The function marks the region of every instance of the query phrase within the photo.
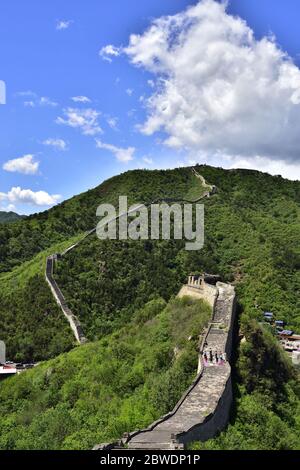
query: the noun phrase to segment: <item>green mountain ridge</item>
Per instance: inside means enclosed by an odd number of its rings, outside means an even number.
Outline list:
[[[197,199],[205,190],[190,168],[162,171],[132,171],[112,178],[96,188],[73,198],[45,212],[0,228],[0,322],[1,338],[6,341],[9,358],[26,361],[51,359],[62,353],[54,362],[43,364],[30,372],[0,384],[0,394],[3,418],[0,422],[0,448],[54,448],[86,448],[102,440],[117,438],[125,431],[132,431],[136,426],[148,424],[165,409],[155,405],[151,412],[147,404],[153,390],[149,384],[148,370],[140,357],[132,370],[132,359],[138,352],[127,353],[128,344],[139,342],[135,319],[139,316],[147,321],[159,321],[160,312],[149,313],[147,305],[172,305],[172,299],[190,272],[208,272],[220,274],[224,281],[235,283],[240,305],[239,328],[247,340],[237,350],[238,357],[235,375],[235,407],[228,430],[218,438],[204,445],[208,448],[289,448],[296,448],[300,422],[298,381],[287,358],[280,350],[272,333],[258,325],[264,310],[274,311],[277,319],[282,319],[294,330],[300,329],[299,281],[300,253],[300,183],[249,170],[227,170],[197,165],[196,170],[211,184],[218,186],[218,193],[205,201],[205,245],[201,251],[187,252],[181,240],[111,240],[101,241],[93,234],[57,262],[55,277],[72,310],[79,318],[90,343],[67,353],[75,344],[67,322],[58,308],[44,279],[45,260],[47,255],[62,251],[81,238],[83,233],[96,225],[96,207],[103,202],[117,204],[119,195],[127,195],[130,204],[162,198]],[[130,336],[123,352],[118,352],[119,368],[109,371],[109,359],[106,370],[98,376],[85,365],[93,359],[96,370],[98,354],[100,365],[103,345],[110,350],[116,338],[125,334]],[[107,400],[106,376],[114,383],[122,382],[117,406],[104,412],[97,399]],[[166,379],[159,373],[171,374],[174,357],[168,353],[168,362],[155,362],[152,369],[159,376],[157,386],[163,390]],[[169,333],[165,337],[161,324],[151,337],[151,348],[160,347],[168,349]],[[145,413],[145,420],[132,416],[131,404],[138,393],[137,415]],[[176,393],[176,401],[184,389],[193,368],[190,363],[189,373]],[[82,390],[82,383],[87,384],[91,401]],[[44,398],[30,411],[40,393]],[[102,435],[96,431],[97,426],[106,430]],[[63,371],[71,361],[70,373]],[[97,408],[99,412],[93,422],[92,416]],[[12,390],[13,399],[9,399],[7,390]],[[278,439],[278,432],[284,433],[285,438]],[[17,419],[19,432],[13,431]],[[130,376],[136,366],[139,371]],[[61,387],[69,391],[61,394]],[[118,407],[123,410],[118,417]],[[85,433],[88,437],[80,443]],[[49,380],[51,391],[47,392]],[[109,429],[102,424],[109,423]]]
[[[0,223],[7,223],[14,222],[20,219],[23,219],[27,216],[21,215],[20,215],[12,211],[0,211]]]

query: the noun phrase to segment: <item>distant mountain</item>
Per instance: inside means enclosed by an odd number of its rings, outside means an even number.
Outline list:
[[[0,211],[0,223],[6,223],[13,222],[26,217],[27,216],[17,214],[17,213],[10,211],[8,212],[4,211]]]

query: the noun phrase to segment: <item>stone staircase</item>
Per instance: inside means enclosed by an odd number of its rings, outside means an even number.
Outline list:
[[[145,431],[138,434],[131,439],[128,443],[128,449],[163,449],[163,450],[176,448],[176,436],[187,433],[193,427],[204,421],[205,418],[214,412],[220,398],[220,389],[230,376],[230,367],[228,364],[223,366],[214,366],[205,368],[201,377],[198,383],[184,401],[174,415],[165,421],[159,424],[150,431]]]
[[[231,367],[229,362],[219,363],[208,362],[205,366],[203,359],[203,351],[226,352],[227,358],[230,358],[232,343],[232,333],[235,310],[235,291],[233,286],[217,282],[216,287],[216,296],[214,301],[210,298],[214,306],[212,320],[200,346],[199,355],[200,370],[194,382],[171,412],[161,418],[146,429],[137,431],[129,434],[116,444],[118,446],[123,445],[130,449],[153,450],[163,450],[182,449],[187,443],[197,440],[204,441],[213,437],[219,432],[224,429],[228,422],[232,400]],[[195,289],[195,297],[199,299],[200,291],[206,298],[205,283],[200,285],[197,294]],[[110,445],[102,444],[94,447],[95,451],[108,449]]]

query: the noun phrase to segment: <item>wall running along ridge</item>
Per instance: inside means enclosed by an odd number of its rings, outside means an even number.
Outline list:
[[[80,322],[67,305],[66,301],[62,293],[53,277],[53,271],[54,263],[60,255],[52,255],[47,258],[46,263],[46,270],[45,274],[46,280],[50,287],[52,293],[57,303],[63,312],[65,316],[69,322],[71,328],[78,343],[82,344],[86,342],[87,340],[84,335]]]
[[[77,342],[81,344],[85,343],[87,340],[84,335],[79,319],[74,315],[67,305],[66,301],[62,293],[53,277],[54,262],[74,249],[88,237],[97,231],[95,227],[87,232],[78,242],[72,245],[62,252],[51,255],[47,257],[45,274],[46,280],[56,301],[62,310],[69,322]],[[192,167],[192,171],[197,178],[200,179],[202,185],[206,190],[201,197],[194,201],[181,200],[177,199],[158,199],[145,204],[145,207],[155,203],[166,202],[166,203],[173,202],[180,202],[195,203],[205,198],[209,198],[218,191],[217,190],[216,186],[208,184],[202,175],[198,174],[196,170]],[[126,214],[118,214],[111,222],[116,219]]]
[[[155,422],[146,429],[124,435],[123,439],[115,443],[96,445],[93,450],[102,450],[127,446],[130,449],[152,449],[161,450],[184,449],[187,444],[197,440],[205,441],[213,437],[227,426],[233,397],[232,396],[231,369],[230,363],[232,348],[232,339],[235,316],[236,301],[235,290],[233,286],[220,282],[212,285],[205,281],[205,277],[198,277],[190,276],[188,284],[181,288],[178,297],[188,296],[206,301],[211,305],[213,312],[211,321],[203,337],[199,350],[199,361],[197,377],[172,411]],[[212,365],[205,367],[203,359],[203,351],[210,351],[226,352],[227,360],[223,365]]]

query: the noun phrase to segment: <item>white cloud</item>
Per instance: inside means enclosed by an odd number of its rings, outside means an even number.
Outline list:
[[[1,104],[5,105],[6,103],[6,85],[4,81],[2,80],[0,80],[0,104]]]
[[[266,37],[256,40],[252,31],[241,18],[230,16],[226,11],[227,3],[210,0],[204,0],[173,16],[165,16],[153,21],[149,29],[140,35],[131,35],[129,45],[124,50],[133,64],[153,73],[156,78],[154,91],[147,103],[148,117],[141,129],[147,136],[162,130],[168,135],[164,143],[173,148],[182,148],[209,156],[218,153],[249,160],[257,157],[274,160],[300,163],[300,71],[289,56],[276,45],[274,38]]]
[[[1,202],[1,192],[0,194],[0,211],[8,212],[12,211],[16,211],[16,208],[14,204],[2,205]]]
[[[295,163],[289,163],[283,160],[272,160],[269,158],[262,157],[246,158],[238,158],[238,157],[234,159],[230,158],[229,160],[229,164],[226,165],[226,161],[224,159],[224,167],[232,168],[249,169],[254,169],[274,175],[280,175],[285,178],[292,180],[300,180],[300,166]]]
[[[127,90],[126,88],[126,92],[128,96],[132,96],[134,90],[130,88],[128,88]]]
[[[127,113],[128,117],[133,117],[136,113],[136,109],[132,108],[134,109],[129,110]]]
[[[99,148],[107,150],[113,153],[115,156],[120,162],[127,163],[132,160],[136,149],[133,147],[124,148],[116,147],[115,145],[104,143],[99,139],[96,139],[96,144],[98,149]]]
[[[56,25],[56,29],[59,30],[64,30],[68,29],[73,22],[73,20],[57,20]]]
[[[112,117],[111,117],[107,119],[107,122],[109,126],[113,129],[116,129],[117,127],[118,122],[118,118]]]
[[[37,96],[36,93],[30,90],[25,90],[27,91],[21,91],[16,93],[15,96],[26,97],[35,97]]]
[[[145,157],[147,156],[143,157],[143,160],[146,164],[151,165],[153,164],[153,159],[149,157]]]
[[[50,146],[58,150],[66,150],[67,148],[67,143],[62,139],[48,138],[42,142],[43,145]]]
[[[0,192],[0,201],[6,201],[12,204],[16,204],[20,203],[31,204],[38,206],[50,206],[56,203],[61,199],[61,195],[51,195],[44,191],[39,191],[35,192],[30,189],[22,189],[19,187],[12,187],[10,191],[6,193]]]
[[[54,107],[58,106],[58,103],[54,101],[48,97],[44,96],[40,97],[35,93],[29,90],[30,91],[25,91],[17,92],[14,96],[25,98],[29,98],[23,102],[24,106],[27,107],[45,106]]]
[[[73,128],[79,128],[84,135],[90,135],[92,136],[103,132],[98,122],[99,112],[91,108],[83,109],[72,108],[68,108],[64,110],[64,114],[65,118],[59,117],[56,119],[56,123],[66,125]]]
[[[24,104],[25,107],[33,107],[31,108],[35,107],[35,103],[32,101],[25,101]]]
[[[41,97],[39,101],[39,104],[42,106],[47,106],[54,107],[58,106],[58,103],[57,103],[53,101],[47,97]]]
[[[39,162],[38,161],[34,161],[34,155],[28,154],[22,157],[14,159],[12,159],[3,164],[3,169],[9,172],[15,172],[30,175],[36,174],[38,171],[39,166]]]
[[[116,57],[120,55],[122,51],[122,49],[118,47],[116,47],[112,45],[108,45],[103,47],[102,47],[100,51],[99,52],[100,57],[104,60],[109,61],[107,62],[112,62],[112,57]]]
[[[91,101],[88,97],[84,96],[74,96],[76,97],[72,97],[71,100],[77,103],[77,102],[82,103],[90,103]]]

